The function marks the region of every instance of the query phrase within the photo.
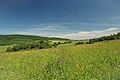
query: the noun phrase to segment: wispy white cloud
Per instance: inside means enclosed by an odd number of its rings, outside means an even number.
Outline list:
[[[34,26],[32,28],[24,29],[23,29],[19,31],[15,31],[10,34],[18,34],[33,35],[43,36],[50,37],[59,37],[63,38],[76,39],[86,39],[100,37],[106,35],[112,34],[117,32],[120,31],[120,24],[116,24],[102,23],[87,23],[73,22],[69,23],[71,22],[64,23],[66,22],[63,23],[49,24],[32,25]],[[73,25],[75,24],[83,24],[84,25],[77,25],[78,26],[79,26],[81,27],[76,27],[77,26],[76,25],[75,26]],[[102,29],[104,28],[104,30],[96,30],[98,29]],[[108,28],[108,26],[112,27],[113,28]],[[72,24],[72,28],[70,28],[70,27]],[[92,26],[96,26],[94,27],[92,29]],[[106,26],[107,29],[105,29]],[[73,28],[73,27],[73,26],[75,27]],[[86,29],[87,27],[87,31]],[[66,24],[68,25],[65,25]],[[82,27],[83,26],[85,27]]]
[[[87,22],[89,23],[85,22],[61,22],[53,25],[85,25],[89,26],[93,27],[91,26],[101,27],[112,26],[116,27],[120,27],[120,26],[119,22],[118,24],[112,23],[95,23]],[[113,18],[115,18],[114,16]],[[119,18],[120,18],[120,17],[119,16]],[[111,19],[112,19],[112,18],[111,17]]]
[[[113,34],[119,31],[120,29],[120,28],[110,28],[103,30],[89,31],[81,31],[77,33],[66,34],[62,35],[52,36],[55,37],[65,38],[74,39],[86,39],[95,38],[107,35]]]
[[[46,26],[44,27],[32,28],[25,30],[28,31],[55,31],[60,29],[60,26]]]
[[[25,29],[18,31],[10,33],[13,34],[19,34],[32,35],[45,36],[49,36],[49,37],[53,36],[57,34],[62,34],[61,31],[63,32],[63,31],[67,29],[67,27],[62,26],[50,25],[35,25],[38,27],[35,28]],[[68,30],[69,30],[70,29],[68,29]]]

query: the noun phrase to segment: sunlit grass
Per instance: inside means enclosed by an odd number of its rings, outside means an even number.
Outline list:
[[[15,44],[14,45],[10,45],[0,46],[0,54],[4,52],[6,52],[7,48],[10,47],[14,46]]]
[[[120,79],[120,40],[113,40],[115,41],[103,42],[92,44],[86,45],[88,44],[82,45],[78,45],[76,46],[72,44],[62,45],[57,48],[46,49],[38,50],[23,51],[10,53],[4,53],[0,54],[0,80],[115,80]]]

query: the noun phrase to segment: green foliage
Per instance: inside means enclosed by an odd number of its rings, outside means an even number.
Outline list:
[[[84,44],[84,42],[79,42],[74,45],[77,45]]]
[[[73,42],[70,40],[67,41],[62,44],[66,44],[71,43]]]
[[[7,52],[12,52],[14,50],[10,47],[8,47],[6,51]]]
[[[18,44],[11,47],[8,47],[6,50],[6,52],[11,52],[23,50],[37,49],[44,49],[51,48],[55,48],[59,45],[61,44],[65,44],[72,43],[72,41],[68,40],[70,41],[65,41],[64,43],[58,42],[54,42],[54,43],[50,41],[46,40],[47,41],[43,40],[39,40],[41,41],[31,42],[29,42],[25,43],[27,42],[19,44]]]
[[[58,45],[55,41],[53,45],[55,47],[55,49]]]
[[[61,44],[59,41],[58,44]]]
[[[119,33],[107,36],[105,36],[98,38],[90,39],[89,42],[91,43],[103,41],[110,40],[115,40],[120,39],[120,31]]]
[[[21,44],[13,46],[14,47],[8,47],[6,51],[7,52],[11,52],[23,50],[36,49],[45,49],[50,48],[55,45],[50,45],[48,41],[44,41],[42,40],[40,41],[35,42],[25,43]],[[58,45],[54,46],[57,47],[57,46]]]
[[[15,45],[7,45],[5,46],[0,46],[0,54],[5,53],[8,47],[13,47]]]
[[[42,37],[38,36],[26,35],[0,35],[0,46],[8,45],[15,44],[19,44],[27,42],[33,42],[41,40],[64,40],[62,41],[66,40],[70,40],[68,39],[60,38],[56,38]]]
[[[85,42],[79,42],[74,45],[85,44],[92,44],[96,42],[106,41],[111,40],[115,40],[120,39],[120,31],[119,33],[107,36],[104,36],[99,38],[89,39],[89,41],[84,43]]]
[[[119,80],[120,78],[120,40],[114,40],[112,41],[104,42],[100,42],[92,44],[79,45],[75,46],[73,45],[69,46],[65,46],[54,48],[49,49],[33,50],[28,51],[12,52],[8,54],[1,54],[0,57],[0,80]]]

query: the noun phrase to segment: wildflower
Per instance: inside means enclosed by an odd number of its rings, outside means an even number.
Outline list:
[[[46,66],[44,65],[46,64],[41,64],[42,67]]]
[[[76,64],[77,67],[79,67],[79,64]]]
[[[62,58],[58,58],[57,61],[58,63],[62,62]]]
[[[52,70],[49,69],[47,69],[46,72],[48,73]]]

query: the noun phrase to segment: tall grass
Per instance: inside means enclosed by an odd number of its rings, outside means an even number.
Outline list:
[[[17,52],[0,54],[0,80],[119,80],[120,78],[120,40],[114,40],[116,41],[102,42],[93,44],[85,45],[70,46],[66,45],[67,46],[61,46],[57,48],[48,49],[38,50],[23,51]]]
[[[4,52],[6,52],[7,48],[9,47],[13,47],[15,44],[11,45],[0,46],[0,54]]]

